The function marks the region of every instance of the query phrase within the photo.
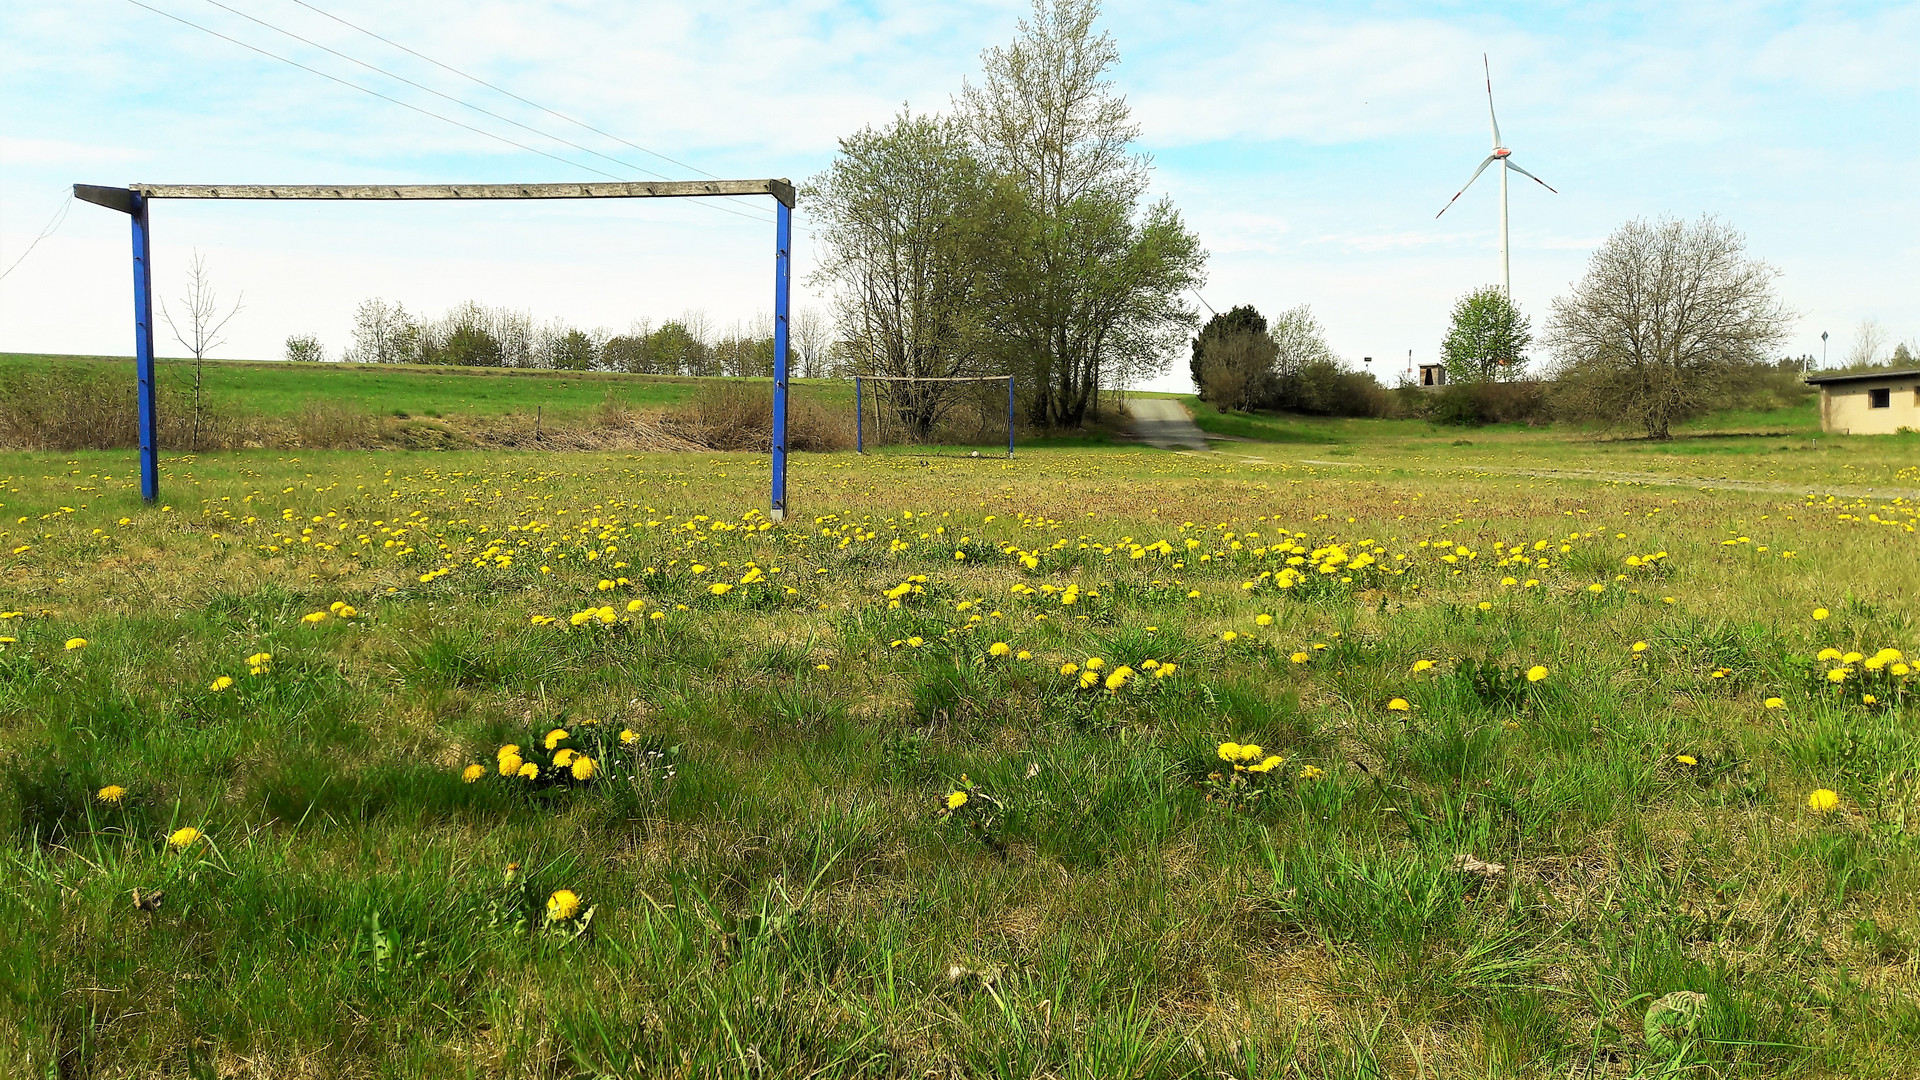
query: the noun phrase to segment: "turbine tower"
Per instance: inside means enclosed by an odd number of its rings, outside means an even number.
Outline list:
[[[1557,194],[1556,190],[1538,177],[1511,161],[1511,150],[1503,145],[1494,110],[1490,74],[1490,64],[1483,53],[1483,67],[1485,71],[1492,141],[1491,154],[1482,161],[1467,182],[1436,215],[1437,220],[1464,193],[1489,165],[1498,162],[1500,166],[1499,236],[1501,279],[1503,292],[1510,297],[1508,189],[1508,170],[1516,171]]]

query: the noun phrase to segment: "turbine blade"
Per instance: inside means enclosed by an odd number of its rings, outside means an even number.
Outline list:
[[[1543,180],[1519,166],[1509,157],[1507,160],[1507,166],[1527,177],[1533,179],[1551,192],[1557,193],[1557,189],[1554,189]]]
[[[1493,95],[1491,87],[1490,66],[1487,55],[1483,53],[1483,67],[1486,77],[1486,85],[1489,102],[1489,113],[1493,147],[1497,148],[1502,145],[1501,138],[1494,110]]]
[[[1483,160],[1466,183],[1449,201],[1436,216],[1438,218],[1464,193],[1489,165],[1498,159],[1495,155],[1490,155]]]

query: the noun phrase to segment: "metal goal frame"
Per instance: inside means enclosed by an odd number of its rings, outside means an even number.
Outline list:
[[[774,383],[770,517],[783,521],[787,507],[786,477],[791,259],[791,215],[796,199],[794,185],[786,179],[560,184],[303,185],[188,185],[132,184],[124,188],[74,184],[75,198],[128,214],[131,220],[141,491],[144,502],[155,503],[159,498],[157,429],[152,312],[150,202],[160,199],[238,200],[494,200],[607,198],[772,196],[775,200]]]

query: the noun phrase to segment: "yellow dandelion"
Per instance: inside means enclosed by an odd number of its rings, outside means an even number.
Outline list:
[[[1325,774],[1323,770],[1313,765],[1306,765],[1300,771],[1298,775],[1301,780],[1316,780],[1323,777]]]
[[[1538,682],[1543,680],[1548,677],[1549,673],[1548,668],[1542,665],[1536,665],[1527,670],[1526,677],[1529,682]]]
[[[570,767],[574,779],[578,781],[586,781],[591,779],[599,772],[599,767],[593,758],[582,755],[572,759]]]
[[[1415,662],[1412,666],[1411,671],[1415,674],[1430,670],[1435,666],[1434,661],[1422,659]]]
[[[949,811],[954,811],[965,805],[969,798],[968,792],[955,790],[946,797],[946,806]]]
[[[1222,742],[1217,749],[1217,755],[1221,760],[1230,762],[1239,760],[1241,746],[1233,742]]]
[[[325,611],[317,611],[308,614],[302,617],[303,622],[309,624],[316,624],[324,621],[329,617],[329,613]]]
[[[1807,802],[1808,808],[1817,813],[1828,813],[1837,808],[1839,803],[1839,795],[1831,789],[1820,788],[1810,793]]]
[[[1256,616],[1255,621],[1256,625],[1263,627],[1267,627],[1272,625],[1274,621],[1273,615],[1263,613]]]
[[[230,676],[222,675],[213,680],[209,687],[210,691],[217,692],[223,691],[231,687],[235,681]]]
[[[1410,704],[1406,699],[1397,697],[1390,700],[1386,707],[1388,711],[1401,712],[1410,712]]]
[[[1830,617],[1830,613],[1828,609],[1822,608],[1815,608],[1812,613],[1812,618],[1816,621],[1824,621]]]
[[[510,777],[519,773],[523,764],[523,759],[517,754],[502,754],[497,761],[499,774],[504,777]]]
[[[1266,773],[1281,765],[1285,759],[1278,756],[1269,756],[1257,764],[1247,766],[1246,771],[1256,773]]]
[[[121,804],[127,793],[126,789],[119,785],[108,785],[99,789],[95,798],[104,803],[117,806]]]
[[[555,753],[552,762],[556,767],[566,767],[577,756],[576,751],[570,749],[562,749]]]
[[[1302,651],[1297,651],[1290,655],[1290,661],[1295,664],[1304,664],[1308,662],[1310,658],[1309,653]]]
[[[1778,697],[1768,697],[1763,704],[1764,708],[1771,710],[1785,709],[1786,705],[1783,699]]]
[[[549,921],[562,922],[573,919],[579,912],[582,901],[572,890],[560,889],[552,893],[546,903]]]
[[[550,751],[554,750],[559,743],[569,738],[569,732],[565,729],[556,727],[548,732],[544,739],[545,748]]]
[[[67,640],[64,646],[65,650],[70,651],[81,649],[87,646],[88,640],[80,637],[76,637]]]
[[[468,783],[473,783],[483,778],[487,772],[484,766],[476,763],[468,765],[462,772],[462,781]]]
[[[1085,663],[1086,669],[1090,671],[1097,671],[1101,669],[1105,666],[1105,661],[1100,657],[1095,656],[1087,659]]]
[[[1004,658],[1010,655],[1012,651],[1011,647],[1005,642],[994,642],[990,646],[988,651],[991,656],[998,658]]]
[[[528,780],[534,780],[538,778],[539,772],[539,768],[535,763],[529,762],[525,762],[520,765],[517,771],[517,775]]]
[[[621,744],[632,744],[640,739],[640,735],[630,729],[623,729],[619,736]]]
[[[1679,754],[1675,756],[1675,761],[1681,765],[1690,766],[1697,766],[1698,762],[1696,758],[1690,755],[1684,754]]]
[[[202,834],[197,828],[189,827],[184,827],[170,834],[167,843],[176,850],[183,850],[201,838]]]

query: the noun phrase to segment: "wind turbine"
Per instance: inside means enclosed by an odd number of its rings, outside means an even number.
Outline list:
[[[1508,170],[1516,171],[1557,194],[1556,190],[1538,177],[1511,161],[1511,150],[1503,145],[1494,111],[1489,62],[1483,53],[1483,68],[1486,72],[1486,79],[1492,140],[1492,152],[1483,160],[1467,182],[1436,215],[1437,220],[1464,193],[1489,165],[1498,162],[1500,166],[1500,207],[1499,224],[1500,260],[1503,292],[1510,296],[1508,193]]]

